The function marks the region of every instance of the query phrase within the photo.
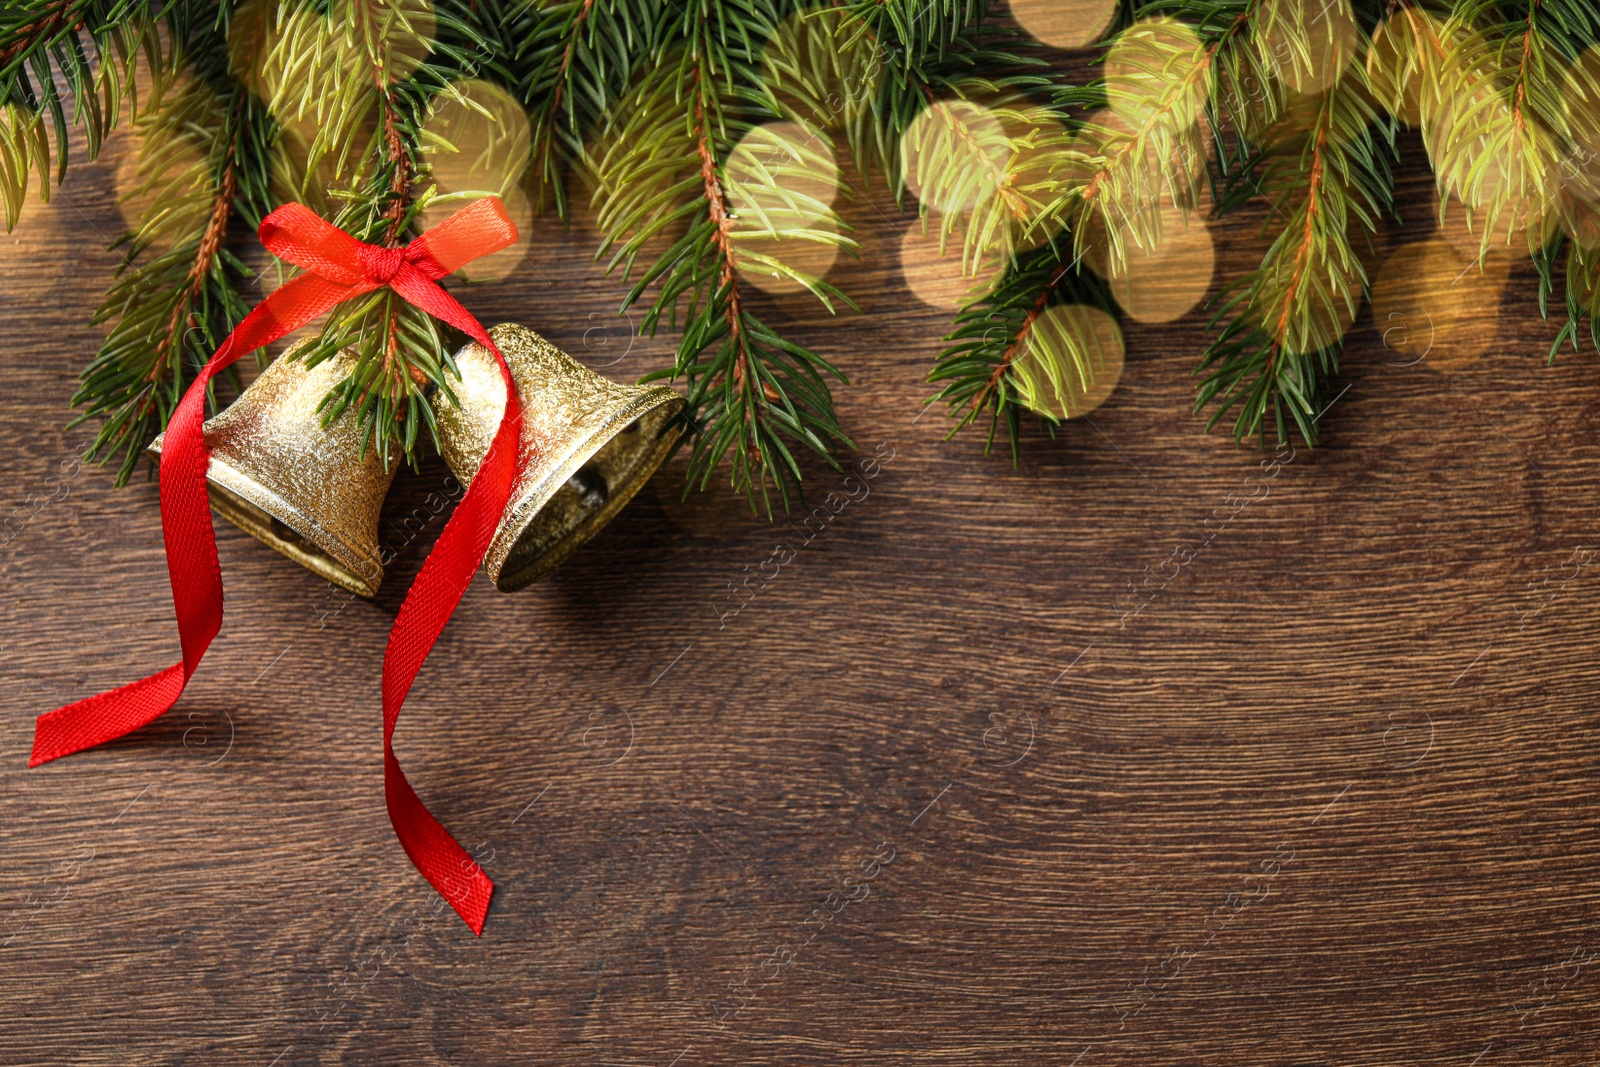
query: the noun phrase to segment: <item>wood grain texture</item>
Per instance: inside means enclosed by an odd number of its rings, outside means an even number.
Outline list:
[[[1124,380],[1092,421],[1029,437],[1019,469],[920,410],[947,317],[910,299],[895,257],[904,217],[880,196],[849,205],[865,251],[834,275],[865,311],[835,319],[766,302],[852,376],[838,404],[861,453],[893,456],[819,534],[758,522],[722,494],[679,503],[675,470],[552,578],[511,597],[477,581],[420,678],[396,739],[413,784],[498,882],[486,934],[475,940],[412,869],[393,838],[382,804],[379,664],[389,624],[442,519],[406,541],[377,602],[351,601],[223,523],[218,530],[228,591],[227,625],[180,707],[138,735],[30,772],[33,715],[165,665],[177,650],[152,482],[117,491],[98,468],[55,482],[87,433],[63,430],[76,372],[99,338],[87,321],[115,263],[101,248],[120,228],[107,165],[75,169],[56,204],[32,213],[0,258],[0,490],[16,536],[1,549],[4,686],[0,702],[0,1062],[7,1064],[1080,1064],[1590,1064],[1600,1015],[1594,611],[1600,602],[1597,357],[1566,354],[1551,368],[1528,269],[1472,325],[1492,350],[1457,373],[1391,365],[1369,312],[1354,325],[1324,444],[1264,474],[1261,454],[1203,431],[1188,409],[1204,314],[1159,329],[1130,324]],[[594,235],[581,217],[570,232],[544,227],[515,278],[462,293],[483,322],[522,321],[610,375],[631,378],[664,360],[670,345],[604,330],[619,289],[588,261]],[[1414,147],[1401,184],[1409,223],[1390,247],[1425,234],[1432,192]],[[445,474],[437,461],[396,484],[385,530],[398,531]],[[793,555],[740,614],[719,621],[725,595],[784,544]],[[1242,221],[1217,229],[1223,274],[1242,267],[1258,236]],[[813,469],[818,497],[843,476]]]

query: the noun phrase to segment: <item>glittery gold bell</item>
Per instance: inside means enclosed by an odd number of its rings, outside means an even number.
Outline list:
[[[364,597],[375,596],[384,575],[377,537],[381,506],[400,462],[397,455],[386,465],[370,444],[363,450],[359,420],[341,416],[325,428],[317,406],[354,365],[356,356],[348,350],[309,368],[290,351],[271,363],[234,403],[204,425],[205,442],[211,457],[207,475],[211,506],[224,518],[329,581]],[[163,439],[158,436],[150,451],[159,453]]]
[[[489,331],[510,369],[523,411],[518,475],[506,511],[487,551],[485,570],[501,591],[521,589],[561,563],[606,524],[648,480],[672,448],[684,400],[668,386],[625,386],[593,373],[528,328],[505,323]],[[456,477],[466,484],[481,464],[505,407],[505,386],[491,352],[472,342],[454,356],[462,379],[452,385],[459,405],[438,391],[431,401],[444,458]]]

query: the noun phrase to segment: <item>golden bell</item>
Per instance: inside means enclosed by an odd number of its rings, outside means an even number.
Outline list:
[[[232,405],[203,425],[210,462],[207,475],[211,505],[220,515],[267,545],[333,583],[364,597],[375,596],[384,575],[377,530],[382,504],[399,464],[397,455],[386,466],[370,443],[364,450],[360,421],[346,414],[324,427],[317,405],[354,365],[355,355],[347,350],[310,368],[290,351],[273,361]],[[149,450],[159,454],[162,438],[158,437]]]
[[[488,549],[484,569],[502,592],[519,590],[561,563],[616,515],[665,459],[677,437],[675,422],[686,403],[670,386],[624,386],[594,373],[529,329],[505,323],[489,331],[510,370],[523,410],[518,472],[506,511]],[[461,381],[453,386],[459,405],[437,390],[431,402],[444,459],[457,478],[468,483],[481,464],[505,409],[505,385],[491,351],[473,342],[455,355]]]

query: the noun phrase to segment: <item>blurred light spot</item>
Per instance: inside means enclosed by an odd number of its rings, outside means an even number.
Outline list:
[[[1190,126],[1201,117],[1210,89],[1210,68],[1199,66],[1205,48],[1195,31],[1184,23],[1162,17],[1138,21],[1119,33],[1105,56],[1104,73],[1109,107],[1131,127],[1138,128],[1159,113],[1170,113],[1178,126]]]
[[[502,195],[519,181],[529,164],[531,135],[529,119],[521,104],[506,90],[490,82],[475,79],[456,83],[451,89],[435,96],[421,133],[430,172],[443,193],[471,192]]]
[[[1008,228],[1007,241],[1011,250],[1018,253],[1037,248],[1051,241],[1065,227],[1066,217],[1061,211],[1051,211],[1062,189],[1062,175],[1069,173],[1075,166],[1069,151],[1075,140],[1054,115],[1042,108],[1031,107],[1003,113],[1003,124],[1012,142],[1011,156],[1006,168],[1006,179],[1025,209],[1025,217],[1013,218]]]
[[[808,292],[809,288],[801,276],[819,280],[825,277],[839,257],[839,244],[795,236],[777,236],[758,242],[738,242],[734,248],[736,266],[740,277],[766,292],[776,295],[791,295]],[[823,233],[837,233],[836,225],[830,220],[821,220],[811,228]],[[775,260],[782,268],[754,259],[753,254]]]
[[[976,277],[963,273],[962,238],[960,228],[946,238],[944,251],[941,255],[939,233],[942,222],[931,218],[925,235],[919,225],[910,226],[901,237],[899,250],[901,270],[908,287],[916,298],[928,306],[947,311],[959,309],[971,299],[992,287],[1003,271],[1005,260],[1004,255],[992,255],[981,261]]]
[[[1143,247],[1130,218],[1115,235],[1120,254],[1112,255],[1112,241],[1102,213],[1093,214],[1078,243],[1085,263],[1099,275],[1112,281],[1120,303],[1135,320],[1153,322],[1171,321],[1185,314],[1205,295],[1214,272],[1214,243],[1203,219],[1212,204],[1207,184],[1198,181],[1207,162],[1204,155],[1178,156],[1183,165],[1176,174],[1162,178],[1152,171],[1162,191],[1157,201],[1145,204],[1140,224],[1150,226],[1155,238],[1148,248]],[[1106,109],[1091,115],[1080,137],[1120,135],[1130,128],[1112,112]],[[1089,145],[1079,151],[1098,151]]]
[[[518,237],[512,244],[491,254],[478,257],[457,270],[453,276],[470,283],[485,283],[503,281],[521,265],[529,250],[535,215],[532,203],[522,187],[516,186],[502,194],[503,206],[517,229]],[[480,197],[468,196],[463,200],[433,200],[422,213],[422,230],[431,228]]]
[[[1050,307],[1036,320],[1026,339],[1024,351],[1013,364],[1013,374],[1021,399],[1031,409],[1061,420],[1084,415],[1100,407],[1113,393],[1124,369],[1124,340],[1116,321],[1103,310],[1088,305],[1070,304]],[[1081,374],[1071,355],[1076,352],[1084,362]]]
[[[519,102],[501,87],[483,80],[466,80],[435,96],[421,134],[428,170],[442,197],[430,203],[424,213],[423,228],[434,225],[463,207],[465,202],[489,195],[499,195],[518,230],[518,239],[510,246],[466,264],[456,273],[466,281],[478,283],[503,280],[519,267],[529,248],[534,214],[532,204],[520,184],[529,163],[531,134],[528,117]]]
[[[1109,26],[1117,9],[1117,0],[1010,0],[1010,13],[1023,29],[1041,42],[1059,49],[1079,49],[1094,44]]]
[[[187,123],[177,121],[185,116],[198,120],[216,100],[206,84],[184,80],[168,85],[159,100],[145,102],[139,119],[126,136],[117,138],[114,182],[118,208],[129,233],[138,233],[148,225],[148,243],[144,246],[158,253],[170,249],[178,239],[186,238],[205,225],[212,211],[211,172],[205,153],[192,137]]]
[[[784,105],[809,122],[822,128],[844,128],[868,111],[877,97],[884,66],[879,60],[875,35],[862,19],[840,8],[823,8],[797,12],[786,18],[763,47],[761,63],[762,81]]]
[[[1152,253],[1132,248],[1126,255],[1124,270],[1111,279],[1112,291],[1122,309],[1132,318],[1143,323],[1166,323],[1179,319],[1201,303],[1209,289],[1215,271],[1215,248],[1209,228],[1198,214],[1178,222],[1165,223],[1162,242]]]
[[[1578,90],[1564,99],[1572,142],[1557,165],[1557,175],[1561,185],[1563,205],[1562,215],[1569,235],[1583,248],[1590,251],[1600,249],[1600,45],[1594,45],[1584,52],[1573,66],[1573,78]]]
[[[780,236],[830,217],[839,192],[839,167],[829,142],[814,131],[793,122],[778,122],[759,126],[747,132],[730,153],[725,167],[730,208],[742,227],[764,229]]]
[[[1161,235],[1171,228],[1185,229],[1191,214],[1204,211],[1209,199],[1208,186],[1200,180],[1208,163],[1204,148],[1209,135],[1203,119],[1171,153],[1171,173],[1161,170],[1157,159],[1148,159],[1146,174],[1137,179],[1137,187],[1153,194],[1134,205],[1115,204],[1111,210],[1121,223],[1113,236],[1107,229],[1104,210],[1090,213],[1088,224],[1077,241],[1085,261],[1104,278],[1111,274],[1111,264],[1138,252],[1152,235],[1159,246]],[[1079,183],[1089,179],[1109,153],[1119,152],[1133,134],[1132,126],[1108,108],[1091,113],[1074,136],[1066,156],[1071,160],[1060,167],[1072,181],[1074,170]]]
[[[1385,349],[1384,359],[1389,366],[1405,367],[1421,363],[1445,373],[1460,373],[1493,345],[1498,336],[1499,299],[1509,277],[1511,255],[1493,255],[1480,267],[1474,248],[1472,256],[1463,256],[1444,239],[1437,235],[1404,247],[1391,256],[1377,276],[1372,292],[1373,322]]]
[[[1398,8],[1375,28],[1367,54],[1366,63],[1369,84],[1376,98],[1399,120],[1413,127],[1421,126],[1420,91],[1421,78],[1417,44],[1420,34],[1438,32],[1429,14],[1407,6]]]
[[[1539,211],[1537,243],[1542,246],[1560,222],[1559,212],[1552,205],[1547,211],[1541,206],[1523,202],[1512,206],[1521,209],[1514,215],[1504,214],[1495,221],[1493,232],[1488,235],[1487,254],[1491,257],[1522,253],[1528,242],[1526,213],[1531,207]],[[1447,197],[1445,211],[1435,214],[1438,226],[1437,233],[1454,248],[1458,255],[1468,259],[1477,259],[1485,250],[1485,214],[1483,210],[1469,211],[1455,194],[1451,192]]]
[[[808,281],[823,278],[838,258],[840,225],[833,208],[840,190],[839,167],[827,139],[812,128],[790,122],[776,122],[751,129],[729,154],[724,170],[730,213],[734,221],[733,238],[734,258],[741,277],[771,294],[796,294],[810,290]]]
[[[276,22],[280,8],[278,0],[243,0],[229,16],[227,46],[231,71],[251,92],[264,101],[272,97],[275,86],[269,85],[268,73],[271,69],[268,58],[278,38]]]
[[[417,70],[433,48],[436,22],[432,0],[388,0],[384,3],[374,3],[370,0],[331,0],[328,17],[334,39],[341,44],[340,54],[350,57],[351,69],[366,75],[366,55],[369,50],[387,57],[386,76],[390,85],[403,80]],[[371,47],[380,40],[384,47]]]
[[[1325,92],[1337,82],[1347,65],[1359,52],[1363,37],[1347,0],[1272,0],[1252,22],[1256,46],[1262,57],[1287,87],[1297,93],[1313,95]]]
[[[1011,154],[1010,140],[1001,119],[989,109],[965,99],[934,100],[917,115],[902,136],[901,155],[905,183],[919,199],[947,216],[968,210],[996,192]]]

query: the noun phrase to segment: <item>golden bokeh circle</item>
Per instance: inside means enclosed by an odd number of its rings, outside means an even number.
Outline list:
[[[1201,181],[1208,159],[1202,148],[1209,128],[1203,118],[1191,131],[1192,138],[1178,148],[1172,157],[1177,166],[1175,173],[1163,173],[1152,159],[1145,181],[1152,187],[1161,189],[1155,206],[1159,214],[1155,224],[1160,233],[1185,228],[1192,213],[1204,214],[1210,201],[1209,187]],[[1104,156],[1107,140],[1132,136],[1133,128],[1112,110],[1105,108],[1091,113],[1081,128],[1074,133],[1066,155],[1071,161],[1060,168],[1068,181],[1086,179],[1084,169],[1094,164],[1085,162]],[[1102,212],[1092,212],[1079,244],[1085,261],[1104,278],[1111,274],[1110,236]],[[1134,228],[1124,223],[1116,236],[1125,256],[1131,255],[1141,247],[1134,237]],[[1147,210],[1151,205],[1146,203],[1139,206]]]
[[[1068,173],[1075,167],[1070,152],[1075,139],[1054,115],[1042,108],[1030,107],[1003,113],[1002,121],[1012,141],[1012,149],[1007,167],[1009,185],[1027,203],[1027,217],[1011,219],[1006,239],[1012,251],[1018,253],[1040,247],[1054,239],[1064,228],[1067,220],[1064,213],[1050,210],[1060,189],[1061,175]]]
[[[1485,232],[1486,220],[1482,211],[1469,211],[1454,192],[1447,195],[1443,212],[1435,211],[1437,232],[1461,257],[1474,259],[1486,254],[1489,258],[1522,254],[1528,246],[1527,212],[1530,208],[1540,212],[1538,235],[1533,239],[1540,245],[1544,244],[1561,222],[1561,212],[1554,206],[1520,204],[1517,215],[1509,219],[1503,215],[1496,221],[1486,245]]]
[[[1058,419],[1081,417],[1099,408],[1114,392],[1124,369],[1125,343],[1116,319],[1097,307],[1079,303],[1051,306],[1033,323],[1021,353],[1011,367],[1021,402],[1036,412]],[[1075,345],[1084,355],[1085,373],[1081,375],[1067,356],[1067,344]]]
[[[1376,26],[1366,56],[1368,83],[1377,100],[1400,121],[1414,127],[1421,126],[1421,74],[1417,52],[1417,44],[1420,34],[1434,31],[1431,14],[1406,6],[1397,9]]]
[[[805,283],[793,275],[751,258],[753,252],[775,260],[785,268],[817,280],[825,277],[839,258],[840,249],[837,243],[792,235],[765,236],[756,242],[734,241],[734,262],[740,278],[773,295],[795,295],[809,291]],[[825,233],[837,233],[837,226],[833,221],[824,219],[814,224],[813,228]]]
[[[1573,66],[1573,80],[1578,90],[1563,98],[1572,139],[1556,168],[1562,199],[1562,216],[1567,232],[1578,245],[1589,251],[1600,249],[1600,45],[1594,45],[1581,54]]]
[[[1158,324],[1176,321],[1201,304],[1210,288],[1215,271],[1215,245],[1209,226],[1196,213],[1177,225],[1169,225],[1164,229],[1162,242],[1152,251],[1129,250],[1123,268],[1111,280],[1112,292],[1123,311],[1132,319],[1146,324]]]
[[[449,90],[435,95],[423,127],[421,138],[429,172],[442,193],[479,193],[503,195],[519,182],[528,167],[531,153],[531,127],[525,109],[509,92],[495,84],[478,78],[455,83]]]
[[[1139,20],[1119,33],[1113,41],[1104,60],[1103,74],[1110,108],[1131,127],[1140,128],[1155,112],[1170,110],[1180,125],[1191,125],[1202,116],[1211,86],[1210,67],[1193,77],[1205,48],[1196,31],[1185,23],[1164,17]],[[1189,61],[1153,63],[1152,50],[1163,55],[1183,57]]]
[[[515,225],[518,237],[511,245],[473,260],[458,269],[453,276],[474,284],[502,281],[511,275],[521,265],[529,250],[535,218],[533,205],[522,187],[518,186],[506,191],[501,198],[504,209]],[[431,201],[422,213],[421,229],[425,230],[438,224],[480,196],[467,195],[462,197],[440,198]]]
[[[730,210],[742,229],[760,229],[781,237],[831,218],[841,185],[839,165],[829,141],[813,129],[791,122],[773,122],[750,129],[730,152],[724,167]]]
[[[1069,50],[1086,48],[1096,42],[1111,24],[1117,9],[1117,0],[1010,0],[1009,8],[1012,16],[1025,31],[1041,42],[1055,48]]]
[[[970,209],[995,190],[1011,156],[1010,138],[1003,122],[994,111],[969,99],[937,99],[921,110],[908,126],[901,140],[901,163],[905,184],[919,200],[946,215],[956,214]],[[937,151],[941,147],[949,149],[958,144],[983,172],[978,181],[967,183],[955,190],[943,189],[926,180],[925,168],[941,174],[949,173],[948,152]]]
[[[268,59],[278,39],[277,19],[280,8],[279,0],[243,0],[229,15],[227,44],[230,66],[233,73],[251,92],[264,101],[271,98],[276,86],[269,83],[271,71]]]
[[[902,276],[913,295],[925,305],[945,311],[955,311],[992,287],[1005,268],[1005,255],[991,255],[981,260],[977,275],[964,272],[962,231],[960,227],[945,237],[943,252],[940,247],[941,220],[929,218],[925,233],[922,226],[912,225],[902,234],[898,250]]]
[[[114,137],[114,186],[118,210],[129,233],[137,233],[150,221],[163,216],[149,235],[148,248],[161,253],[171,248],[175,238],[185,237],[204,226],[213,209],[211,186],[212,170],[206,155],[186,125],[175,125],[166,114],[173,108],[187,110],[194,99],[186,95],[212,92],[205,84],[184,79],[167,86],[160,100],[147,104],[138,122],[124,135]]]
[[[1264,60],[1286,87],[1296,93],[1314,95],[1326,92],[1339,80],[1345,68],[1361,51],[1362,35],[1348,0],[1278,0],[1255,25],[1255,45]]]
[[[828,139],[813,128],[795,122],[774,122],[750,129],[729,154],[723,170],[733,228],[734,259],[741,278],[773,295],[795,295],[808,291],[805,278],[822,279],[838,259],[840,224],[833,208],[840,191],[839,165]]]
[[[1385,351],[1385,363],[1398,367],[1421,365],[1453,375],[1466,369],[1495,343],[1500,297],[1509,278],[1511,256],[1494,256],[1479,264],[1475,257],[1462,256],[1447,240],[1439,235],[1402,247],[1381,267],[1372,289],[1373,322]]]
[[[839,8],[813,8],[792,13],[782,21],[762,48],[761,79],[781,103],[820,127],[844,128],[876,101],[885,65],[879,61],[876,37],[866,22],[857,15]]]
[[[347,56],[348,68],[365,77],[364,60],[357,59],[362,53],[359,43],[365,36],[382,34],[386,44],[387,67],[385,72],[387,83],[393,84],[405,79],[418,69],[432,50],[436,35],[436,17],[432,0],[391,0],[383,4],[374,4],[369,0],[331,0],[327,17],[329,30],[342,56]],[[373,20],[375,10],[379,18]]]

